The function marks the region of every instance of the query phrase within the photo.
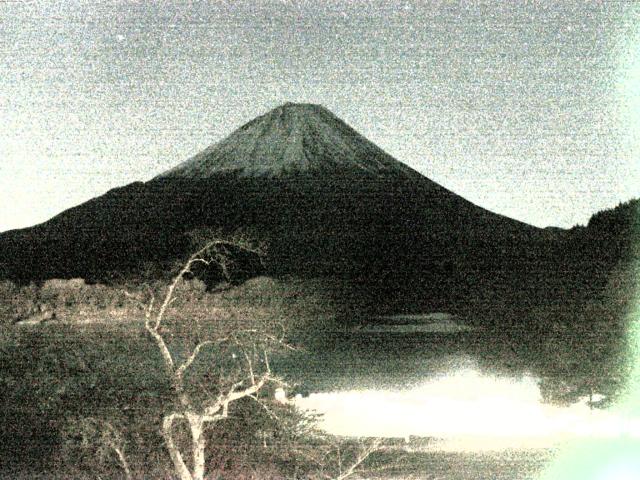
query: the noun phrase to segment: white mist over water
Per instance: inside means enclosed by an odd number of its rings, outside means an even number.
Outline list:
[[[332,434],[347,436],[404,437],[414,436],[439,438],[438,449],[471,451],[510,448],[534,448],[551,447],[575,438],[607,438],[625,435],[640,438],[640,419],[632,422],[606,410],[592,409],[586,401],[563,407],[543,403],[537,379],[531,376],[516,378],[481,374],[476,368],[465,368],[405,390],[361,390],[315,393],[303,398],[297,397],[294,401],[298,407],[322,414],[320,427]]]

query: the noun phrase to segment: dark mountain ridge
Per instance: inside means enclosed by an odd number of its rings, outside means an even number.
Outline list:
[[[191,250],[190,233],[199,230],[215,230],[227,234],[240,229],[269,245],[267,270],[271,274],[290,274],[306,276],[339,275],[371,286],[370,290],[392,295],[414,289],[413,295],[434,306],[464,301],[476,289],[507,289],[506,285],[523,283],[529,278],[544,278],[563,255],[568,244],[564,232],[544,230],[492,213],[467,201],[391,157],[324,108],[307,104],[285,104],[239,128],[225,139],[147,183],[137,182],[114,190],[67,211],[36,227],[0,234],[0,276],[24,282],[55,277],[80,277],[104,281],[114,274],[135,276],[145,262],[164,264],[185,256]],[[553,280],[532,282],[547,292],[553,290]],[[539,296],[532,286],[522,296]]]

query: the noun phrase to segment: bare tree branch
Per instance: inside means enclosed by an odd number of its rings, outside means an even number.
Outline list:
[[[183,362],[179,364],[171,352],[162,331],[162,326],[169,308],[176,299],[175,295],[177,287],[195,263],[207,265],[216,264],[222,268],[224,276],[229,280],[230,251],[229,246],[233,245],[258,256],[263,263],[263,251],[252,244],[248,239],[240,238],[229,241],[217,239],[208,242],[189,257],[168,286],[158,310],[155,306],[155,295],[151,292],[151,298],[145,309],[145,328],[160,351],[165,368],[169,376],[180,407],[163,417],[162,432],[174,469],[180,480],[203,480],[205,473],[205,454],[206,440],[203,434],[206,424],[220,421],[228,417],[230,404],[247,396],[259,402],[256,395],[269,381],[278,381],[272,377],[267,352],[261,347],[264,358],[264,370],[260,375],[255,369],[260,364],[258,351],[256,347],[256,338],[263,344],[267,341],[275,345],[284,345],[284,332],[281,338],[264,333],[257,329],[238,330],[226,337],[199,342]],[[239,372],[239,380],[232,381],[226,387],[222,386],[215,400],[205,401],[193,399],[185,384],[185,373],[201,355],[203,348],[230,341],[239,347],[246,360],[246,369]],[[191,452],[193,460],[193,467],[190,471],[173,436],[173,427],[176,420],[186,420],[191,434]],[[225,373],[221,366],[221,373],[231,380],[238,377],[234,370]],[[294,349],[287,344],[286,348]]]
[[[372,441],[363,449],[357,454],[356,458],[349,466],[345,471],[342,471],[341,465],[339,474],[332,480],[344,480],[357,472],[357,470],[362,464],[369,456],[380,448],[381,443],[380,439],[377,438]]]
[[[108,421],[101,418],[91,417],[86,417],[81,420],[79,424],[83,438],[96,436],[100,437],[96,440],[98,449],[107,449],[112,451],[116,456],[120,465],[124,472],[126,480],[132,480],[131,470],[124,451],[125,447],[125,441],[119,431]]]
[[[196,346],[191,354],[184,363],[177,368],[174,374],[182,380],[184,373],[192,364],[196,359],[202,348],[206,346],[213,345],[217,345],[227,341],[229,338],[224,338],[214,341],[208,340],[200,343]]]

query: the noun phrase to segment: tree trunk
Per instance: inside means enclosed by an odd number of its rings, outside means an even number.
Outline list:
[[[203,480],[205,471],[205,451],[206,441],[203,433],[203,428],[204,424],[202,416],[197,414],[186,414],[189,422],[192,440],[193,470],[192,480]]]
[[[170,415],[165,416],[163,420],[163,436],[172,461],[173,462],[175,471],[178,475],[180,480],[194,480],[186,465],[178,448],[174,443],[172,430],[173,422],[176,417],[174,413]]]
[[[123,451],[119,448],[114,448],[114,449],[123,469],[125,473],[125,479],[127,480],[131,480],[132,478],[131,472],[127,461]]]

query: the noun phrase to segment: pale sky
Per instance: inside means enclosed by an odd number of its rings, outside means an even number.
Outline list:
[[[117,186],[153,177],[219,140],[249,120],[286,101],[320,103],[397,158],[451,190],[488,209],[538,226],[583,224],[596,211],[640,195],[640,4],[635,2],[536,1],[502,2],[329,1],[217,2],[177,1],[0,1],[0,231],[32,225]]]

